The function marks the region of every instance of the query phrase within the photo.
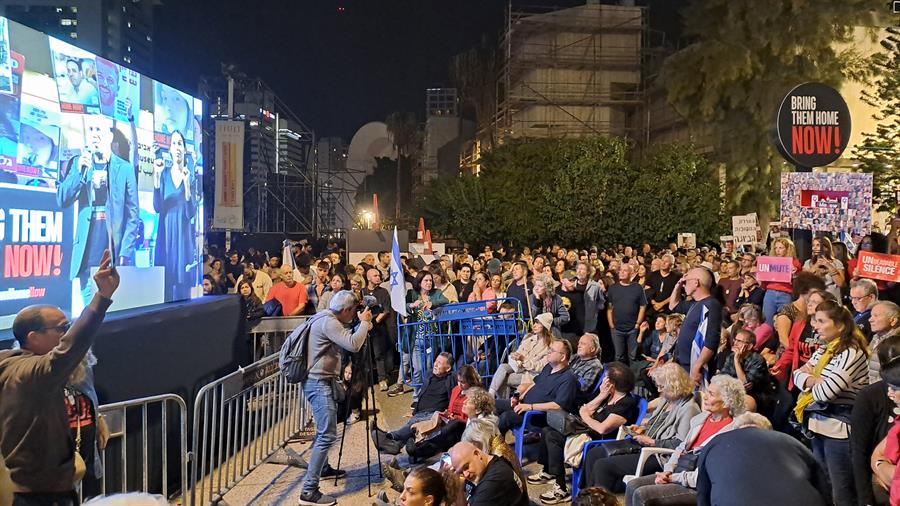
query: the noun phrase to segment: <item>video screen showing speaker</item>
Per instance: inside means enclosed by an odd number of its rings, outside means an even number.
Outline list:
[[[72,45],[0,17],[0,288],[0,329],[9,328],[18,309],[33,304],[51,304],[71,311],[75,317],[94,294],[92,278],[105,249],[111,250],[123,281],[111,309],[117,310],[192,298],[202,295],[203,194],[201,186],[203,169],[201,117],[204,106],[199,99]]]

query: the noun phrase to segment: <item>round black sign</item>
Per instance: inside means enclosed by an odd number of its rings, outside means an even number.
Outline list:
[[[779,109],[777,119],[777,131],[782,154],[791,162],[799,166],[809,168],[826,166],[839,158],[848,144],[851,130],[851,119],[847,104],[836,90],[824,84],[811,82],[802,84],[791,90],[784,98]]]

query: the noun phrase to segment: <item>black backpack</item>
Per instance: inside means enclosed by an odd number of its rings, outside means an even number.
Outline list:
[[[309,318],[292,331],[285,340],[279,354],[279,364],[282,375],[287,382],[292,384],[301,383],[307,379],[310,367],[308,358],[309,340],[313,323],[322,317],[327,315],[327,312],[322,312]]]

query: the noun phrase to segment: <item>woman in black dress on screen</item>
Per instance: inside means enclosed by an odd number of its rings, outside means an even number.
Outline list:
[[[154,162],[154,195],[153,200],[154,208],[158,214],[158,224],[155,249],[155,265],[165,267],[165,301],[186,299],[190,297],[190,289],[198,283],[197,274],[198,258],[191,221],[195,216],[198,196],[195,190],[192,171],[188,164],[184,138],[180,131],[174,131],[171,136],[169,151],[171,158],[171,165],[167,166],[159,154]]]

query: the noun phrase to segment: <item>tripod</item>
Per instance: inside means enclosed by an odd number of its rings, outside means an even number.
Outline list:
[[[371,345],[371,331],[359,353],[362,363],[360,367],[364,382],[369,384],[364,389],[366,455],[366,472],[368,492],[368,496],[372,498],[372,482],[371,457],[369,435],[371,431],[370,427],[369,414],[372,414],[372,426],[377,427],[377,416],[378,410],[375,406],[375,386],[377,382],[375,376],[375,370],[373,366],[373,353]],[[347,427],[346,421],[351,409],[350,391],[347,391],[346,406],[344,410],[344,426],[343,426],[336,470],[340,470],[342,456]],[[376,445],[378,468],[378,477],[383,478],[381,467],[381,450]],[[335,485],[337,485],[338,476],[335,476]],[[351,389],[354,383],[351,379]],[[370,411],[370,397],[372,409]]]

